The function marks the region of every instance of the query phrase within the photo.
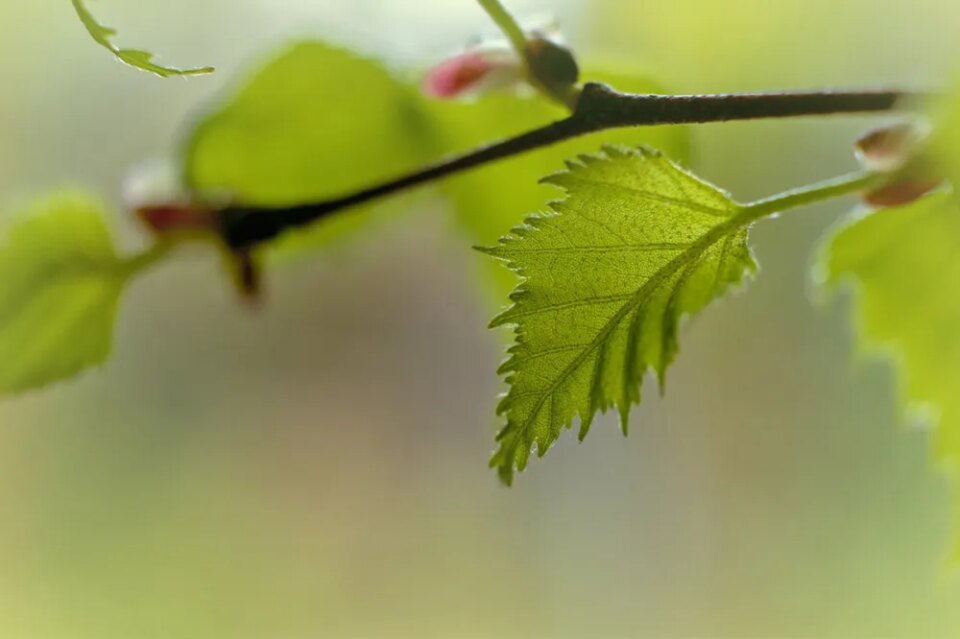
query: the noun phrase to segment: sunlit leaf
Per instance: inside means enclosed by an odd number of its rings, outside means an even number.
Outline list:
[[[677,351],[677,330],[681,316],[696,313],[756,269],[748,244],[744,208],[723,192],[689,174],[654,150],[607,147],[601,156],[583,156],[566,171],[544,180],[567,191],[567,199],[551,204],[551,213],[531,217],[489,252],[524,278],[511,297],[515,304],[495,319],[493,325],[515,325],[516,342],[500,372],[505,374],[511,389],[498,408],[508,421],[498,437],[500,448],[491,461],[505,482],[511,482],[514,468],[523,471],[534,445],[541,456],[579,415],[581,439],[586,435],[596,413],[616,406],[625,432],[631,405],[639,402],[642,379],[649,368],[657,372],[661,382]]]
[[[72,0],[75,9],[81,21],[94,41],[112,53],[116,58],[129,65],[144,71],[149,72],[161,77],[202,75],[212,73],[214,68],[208,67],[181,69],[159,65],[154,61],[154,54],[146,51],[134,49],[122,49],[113,44],[113,37],[117,35],[116,30],[99,23],[85,6],[84,0]]]
[[[49,198],[15,221],[6,233],[0,251],[0,354],[0,395],[22,391],[67,378],[104,361],[110,352],[117,304],[132,267],[117,256],[105,225],[100,205],[83,196],[63,195]]]

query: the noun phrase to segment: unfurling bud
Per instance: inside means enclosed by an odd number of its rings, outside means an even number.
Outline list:
[[[426,95],[440,99],[452,99],[473,97],[485,93],[513,88],[522,84],[524,80],[523,64],[513,50],[504,45],[482,45],[466,51],[444,61],[428,72],[423,83],[423,90]]]
[[[925,142],[929,134],[929,127],[924,123],[911,122],[897,124],[872,131],[858,140],[855,146],[856,157],[864,169],[878,173],[889,174],[891,180],[865,193],[863,199],[866,204],[875,208],[888,208],[905,205],[914,202],[935,189],[942,183],[943,179],[926,158],[923,152]]]
[[[561,101],[567,101],[579,79],[579,69],[573,53],[560,43],[555,26],[546,29],[529,31],[526,36],[526,44],[521,56],[508,42],[494,41],[486,42],[468,49],[440,63],[425,75],[422,92],[432,97],[442,99],[472,98],[483,94],[506,90],[518,90],[533,87]]]

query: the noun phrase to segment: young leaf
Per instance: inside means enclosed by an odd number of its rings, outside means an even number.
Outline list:
[[[194,130],[186,150],[185,176],[190,187],[203,193],[224,193],[247,205],[277,206],[321,200],[358,189],[417,167],[429,158],[423,142],[423,122],[414,90],[401,84],[381,64],[317,42],[304,42],[292,46],[259,70],[226,104],[205,118]],[[283,253],[307,251],[363,223],[359,215],[341,215],[285,240]]]
[[[84,196],[60,195],[42,202],[9,229],[0,248],[0,356],[0,396],[22,391],[70,377],[105,360],[110,352],[115,313],[124,285],[132,271],[128,264],[117,257],[98,205]]]
[[[97,21],[86,7],[83,0],[72,0],[75,9],[81,21],[94,41],[112,53],[118,59],[131,66],[154,74],[161,77],[202,75],[212,73],[215,68],[209,67],[186,69],[178,69],[159,65],[154,62],[154,54],[141,50],[121,49],[112,43],[112,39],[117,33],[115,29],[105,26]]]
[[[960,460],[960,204],[952,193],[938,192],[906,206],[852,216],[829,241],[819,265],[827,283],[833,285],[848,280],[856,284],[857,326],[860,339],[869,346],[890,354],[898,365],[901,396],[909,408],[920,409],[935,422],[935,447],[937,458],[956,473]]]
[[[639,402],[642,379],[649,367],[656,371],[663,386],[665,371],[677,352],[677,327],[682,315],[695,313],[757,268],[747,244],[747,226],[753,218],[727,194],[689,174],[656,151],[607,147],[600,156],[581,156],[579,163],[568,163],[568,171],[544,180],[567,191],[567,199],[550,204],[553,213],[531,217],[489,252],[524,278],[511,297],[515,304],[495,319],[492,326],[515,325],[516,342],[501,370],[511,387],[498,409],[508,420],[498,437],[500,447],[490,462],[508,485],[515,469],[524,470],[534,444],[541,456],[578,415],[581,439],[586,436],[596,412],[617,407],[625,433],[630,406]]]

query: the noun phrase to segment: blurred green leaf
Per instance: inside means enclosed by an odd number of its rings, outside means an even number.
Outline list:
[[[154,54],[143,50],[121,49],[112,43],[112,39],[117,33],[115,29],[106,26],[98,22],[85,6],[84,0],[72,0],[75,9],[80,19],[94,41],[112,53],[121,61],[131,66],[154,74],[161,77],[202,75],[212,73],[214,68],[208,67],[185,69],[180,69],[158,65],[154,61]]]
[[[936,159],[943,168],[947,178],[955,184],[960,184],[960,86],[957,86],[949,97],[941,101],[934,117],[936,127],[932,145]]]
[[[186,150],[186,180],[193,189],[213,195],[223,193],[247,204],[279,206],[331,198],[416,169],[426,163],[541,126],[566,115],[562,109],[541,100],[502,94],[489,96],[473,104],[431,100],[421,97],[416,87],[399,81],[379,63],[317,42],[304,42],[291,47],[255,74],[240,90],[197,125]],[[677,127],[657,127],[599,134],[540,150],[445,180],[440,187],[450,198],[473,243],[491,243],[544,201],[547,190],[537,182],[541,176],[561,168],[564,158],[596,147],[598,141],[616,140],[630,144],[651,144],[682,161],[688,156],[687,130]],[[339,215],[303,232],[284,237],[274,254],[288,255],[312,250],[364,225],[367,216]],[[624,74],[592,73],[587,76],[628,91],[654,92],[660,89],[649,81]],[[499,290],[504,294],[515,284],[515,278],[501,269],[489,269],[501,284]],[[376,204],[396,210],[397,202]]]
[[[415,91],[396,80],[381,64],[314,41],[294,45],[263,67],[227,102],[197,125],[186,152],[186,180],[193,189],[215,195],[220,192],[247,205],[277,206],[316,201],[344,194],[417,168],[430,158],[424,140],[424,124]],[[286,254],[310,250],[357,227],[365,217],[347,213],[323,222],[307,230],[284,237],[279,251]]]
[[[15,393],[67,378],[104,361],[110,353],[114,323],[119,297],[134,266],[118,258],[104,222],[101,205],[83,195],[58,195],[45,200],[11,226],[0,249],[0,360],[0,394]]]
[[[960,514],[960,201],[954,191],[937,192],[903,207],[853,213],[828,240],[817,267],[826,284],[834,286],[843,281],[853,282],[856,295],[856,325],[859,341],[866,347],[889,355],[897,368],[901,399],[907,411],[919,413],[935,425],[935,458],[953,476],[957,503],[956,512]],[[960,183],[960,92],[955,92],[935,107],[936,128],[930,145],[932,158],[954,186]],[[960,542],[956,556],[960,560]]]
[[[960,204],[952,193],[934,193],[908,206],[852,215],[829,241],[819,264],[827,283],[832,285],[848,280],[855,284],[857,329],[861,342],[889,355],[898,368],[902,399],[909,408],[920,411],[936,423],[935,447],[938,459],[956,472],[960,459]]]
[[[541,457],[578,415],[581,438],[585,437],[596,413],[617,406],[626,433],[630,405],[640,401],[640,387],[648,367],[657,371],[663,387],[665,371],[676,355],[678,322],[683,315],[697,312],[757,268],[748,247],[744,209],[726,194],[686,172],[654,150],[607,147],[601,156],[584,156],[544,182],[565,189],[568,198],[551,204],[552,213],[531,217],[488,253],[502,260],[524,279],[511,296],[515,304],[495,319],[492,326],[515,325],[516,342],[501,370],[511,388],[497,410],[508,419],[498,438],[500,447],[491,462],[506,483],[511,483],[514,469],[524,470],[534,444]]]
[[[689,158],[689,137],[687,129],[682,127],[649,127],[605,132],[595,134],[515,157],[448,179],[442,184],[442,190],[452,201],[462,225],[474,243],[490,245],[526,215],[541,208],[551,194],[551,189],[540,182],[541,177],[561,169],[566,158],[597,149],[601,144],[614,142],[632,145],[648,145],[659,149],[678,162],[685,163]],[[563,109],[544,100],[506,95],[490,95],[472,103],[427,100],[426,108],[437,129],[438,154],[460,152],[542,126],[567,115]],[[642,93],[658,93],[664,90],[648,79],[627,74],[587,70],[583,75],[589,80],[605,82],[623,91]],[[516,285],[516,276],[494,265],[484,264],[497,286],[495,292],[498,301]]]

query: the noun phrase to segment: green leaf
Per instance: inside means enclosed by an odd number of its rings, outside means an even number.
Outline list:
[[[642,379],[649,368],[657,372],[663,387],[665,371],[677,352],[677,328],[682,315],[696,313],[734,284],[740,283],[757,268],[747,244],[747,226],[755,217],[725,193],[691,175],[654,150],[606,147],[602,156],[582,156],[579,163],[568,163],[568,171],[544,180],[567,191],[567,199],[550,204],[553,213],[531,217],[489,252],[524,278],[511,297],[515,304],[494,320],[492,326],[515,325],[516,342],[501,369],[511,387],[498,409],[508,421],[498,436],[500,447],[490,462],[506,483],[511,483],[514,469],[524,470],[534,444],[541,457],[578,415],[581,439],[586,436],[596,412],[618,407],[625,433],[630,405],[639,402]]]
[[[827,285],[848,281],[856,286],[856,324],[861,342],[867,347],[890,355],[898,369],[901,395],[907,407],[931,418],[935,426],[935,448],[937,459],[956,474],[960,460],[960,204],[952,193],[938,192],[904,207],[852,215],[830,239],[819,264]]]
[[[268,206],[290,205],[338,196],[416,168],[430,157],[424,145],[424,123],[415,91],[399,82],[380,64],[314,41],[291,46],[255,74],[237,93],[196,127],[186,150],[186,180],[193,189],[214,195],[221,192],[246,204]],[[359,216],[347,213],[284,239],[283,253],[311,250],[363,223]]]
[[[10,227],[0,250],[0,359],[0,395],[15,393],[67,378],[104,361],[110,352],[114,322],[119,298],[135,263],[118,259],[105,225],[101,206],[82,195],[59,195],[42,202]]]
[[[562,166],[565,159],[597,149],[603,143],[620,143],[634,146],[649,145],[682,162],[689,157],[689,131],[683,127],[647,127],[604,132],[565,142],[552,147],[501,161],[446,180],[441,186],[442,192],[450,198],[461,224],[473,243],[487,245],[496,241],[506,230],[520,223],[527,212],[537,210],[550,195],[550,188],[540,183],[540,178]],[[431,122],[436,129],[436,155],[441,155],[466,151],[477,146],[525,132],[568,115],[564,110],[544,100],[504,95],[490,95],[472,103],[427,100],[426,107]],[[647,79],[624,73],[589,71],[583,75],[592,81],[607,82],[620,90],[641,93],[662,93],[664,89]],[[517,283],[514,275],[499,268],[489,268],[497,289],[497,302]]]
[[[211,67],[184,69],[173,68],[159,65],[154,62],[154,54],[143,50],[127,49],[121,49],[112,43],[112,39],[117,33],[115,29],[106,26],[98,22],[85,6],[84,0],[72,0],[75,9],[81,21],[95,42],[114,54],[116,58],[131,66],[154,74],[161,77],[202,75],[212,73],[215,69]]]

